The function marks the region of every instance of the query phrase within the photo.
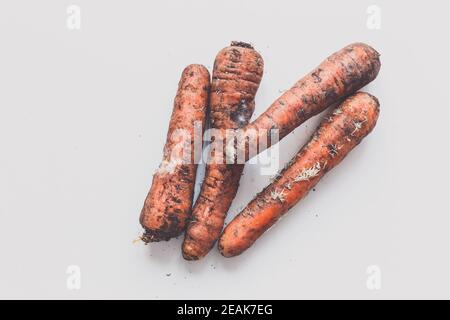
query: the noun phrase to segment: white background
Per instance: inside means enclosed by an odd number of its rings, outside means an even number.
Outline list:
[[[450,7],[443,1],[221,1],[112,1],[100,0],[46,1],[1,1],[0,15],[0,298],[135,298],[139,299],[216,298],[450,298],[450,274],[449,239],[450,215],[447,183],[449,176],[449,48],[447,36]],[[281,93],[333,52],[352,42],[367,42],[381,53],[382,67],[378,78],[365,89],[380,98],[381,114],[376,129],[297,206],[243,255],[230,259],[222,258],[215,248],[202,262],[185,262],[179,251],[182,238],[147,246],[131,243],[141,232],[138,217],[154,171],[160,162],[174,96],[181,71],[189,63],[203,63],[211,70],[215,54],[232,40],[250,41],[265,59],[265,73],[256,101],[255,117],[265,110]],[[269,182],[271,176],[260,176],[258,165],[247,165],[238,194],[229,213],[229,219]],[[320,116],[306,123],[280,143],[281,166],[292,157],[313,132]],[[66,9],[72,3],[81,7],[81,30],[68,30]],[[367,7],[374,4],[381,8],[381,30],[367,28]],[[80,266],[81,289],[68,290],[66,269],[71,265]],[[381,290],[369,290],[367,268],[375,264],[381,271]]]

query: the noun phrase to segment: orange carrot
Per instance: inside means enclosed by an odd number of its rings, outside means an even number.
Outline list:
[[[251,45],[241,42],[232,42],[230,46],[225,48],[218,53],[215,60],[210,97],[211,127],[215,129],[236,129],[245,126],[250,119],[254,110],[254,98],[260,83],[263,72],[263,58],[255,51]],[[205,255],[210,249],[221,232],[223,220],[237,191],[244,164],[225,164],[219,156],[223,154],[223,150],[213,150],[207,166],[200,194],[193,209],[192,220],[188,225],[182,249],[183,257],[188,260],[195,260]]]
[[[197,166],[196,152],[197,142],[201,144],[207,109],[210,83],[210,76],[208,70],[200,65],[190,65],[183,70],[175,100],[167,136],[162,163],[153,177],[152,185],[144,204],[140,217],[140,222],[145,230],[141,239],[146,243],[156,241],[167,240],[181,234],[184,229],[191,210]],[[200,128],[200,133],[195,132],[196,128]]]
[[[237,154],[245,153],[245,160],[248,160],[251,141],[256,141],[258,154],[274,143],[269,139],[266,144],[259,144],[266,139],[270,130],[277,128],[280,140],[305,121],[324,110],[332,104],[340,101],[373,80],[378,74],[380,67],[379,54],[371,47],[362,43],[356,43],[347,46],[333,54],[281,96],[261,115],[254,121],[246,126],[237,134],[238,138],[231,145],[236,158]],[[193,222],[189,225],[183,248],[183,254],[186,259],[199,259],[208,253],[219,236],[224,223],[227,211],[236,193],[236,188],[239,177],[232,174],[232,170],[214,170],[211,166],[207,171],[207,177],[203,183],[201,192],[193,211]],[[224,153],[223,158],[228,159],[228,155]]]
[[[278,129],[280,140],[304,122],[333,104],[342,100],[349,95],[355,92],[376,78],[381,66],[378,52],[367,44],[361,43],[353,43],[334,53],[323,61],[320,65],[299,81],[290,89],[282,95],[262,114],[254,121],[245,127],[240,139],[243,143],[240,148],[244,148],[246,159],[250,158],[248,144],[253,132],[257,132],[257,142],[263,141],[267,136],[267,130]],[[273,144],[270,139],[266,145],[258,145],[258,154]]]
[[[311,139],[298,153],[287,167],[283,169],[274,182],[269,185],[250,202],[231,222],[225,229],[219,240],[219,251],[226,257],[232,257],[240,254],[248,248],[269,228],[283,215],[309,192],[327,172],[339,164],[350,151],[366,136],[370,133],[376,124],[379,112],[379,104],[377,99],[369,94],[360,92],[348,98],[326,119],[321,124]]]

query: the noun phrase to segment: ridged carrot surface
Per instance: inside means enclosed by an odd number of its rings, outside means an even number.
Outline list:
[[[230,46],[221,50],[215,58],[210,97],[210,108],[211,128],[216,129],[237,129],[247,125],[254,111],[254,99],[263,74],[263,60],[259,53],[250,45],[242,42],[233,42]],[[242,172],[245,164],[226,164],[222,157],[223,149],[212,151],[206,169],[205,176],[200,193],[192,212],[192,220],[188,225],[184,242],[182,248],[183,258],[190,260],[196,260],[205,255],[213,246],[222,229],[223,221],[236,194]],[[225,138],[222,136],[215,139]]]
[[[167,135],[162,163],[153,177],[152,185],[145,201],[140,217],[140,222],[145,231],[141,238],[145,242],[166,240],[179,235],[183,232],[191,211],[198,159],[194,159],[196,148],[201,150],[202,138],[207,111],[210,83],[210,76],[208,70],[202,65],[190,65],[184,69],[180,79]],[[195,130],[200,130],[199,135]]]
[[[281,96],[262,114],[254,121],[244,127],[239,131],[241,135],[237,140],[241,144],[230,144],[237,155],[244,151],[245,159],[249,158],[249,143],[252,141],[257,143],[257,153],[262,152],[274,142],[269,140],[264,146],[258,143],[268,138],[270,129],[277,129],[281,139],[308,119],[324,110],[332,104],[340,101],[373,80],[378,74],[380,66],[379,54],[371,47],[362,43],[355,43],[345,47],[327,58],[316,68],[298,82]],[[193,222],[189,225],[183,248],[183,256],[187,259],[199,259],[209,252],[218,238],[223,227],[227,211],[236,193],[236,188],[239,178],[232,170],[214,170],[212,165],[207,171],[207,177],[203,183],[201,192],[193,211]],[[225,159],[229,158],[229,154],[220,155]],[[220,168],[226,168],[231,165],[224,165]],[[211,95],[214,99],[214,89]]]
[[[360,143],[362,139],[368,135],[376,125],[379,113],[379,103],[377,99],[369,94],[360,92],[345,100],[333,113],[322,122],[309,142],[302,148],[285,169],[281,171],[275,181],[268,186],[251,201],[228,225],[221,236],[218,244],[221,254],[227,257],[232,257],[240,254],[248,248],[269,228],[283,215],[307,194],[319,181],[325,174],[341,162],[352,149]]]
[[[253,132],[257,133],[256,142],[264,141],[267,135],[267,131],[271,129],[278,129],[280,140],[308,119],[324,110],[331,105],[344,99],[375,79],[380,69],[381,65],[378,52],[369,45],[362,43],[353,43],[334,53],[325,60],[307,75],[294,84],[294,86],[284,93],[262,114],[254,121],[245,127],[240,140],[247,144],[239,146],[242,150],[245,146],[246,160],[248,156],[248,142]],[[273,144],[269,138],[267,145],[258,145],[258,154]]]

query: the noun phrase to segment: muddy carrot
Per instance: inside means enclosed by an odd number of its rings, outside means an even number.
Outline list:
[[[226,257],[232,257],[240,254],[248,248],[269,228],[284,214],[307,194],[319,181],[326,173],[340,163],[349,152],[366,136],[370,133],[376,124],[379,112],[379,104],[376,98],[366,93],[361,92],[354,95],[345,100],[330,116],[325,118],[311,139],[298,153],[286,168],[282,170],[274,182],[269,185],[250,202],[231,222],[225,229],[220,238],[218,247],[222,255]]]
[[[210,100],[210,108],[211,128],[216,129],[238,129],[248,124],[254,110],[254,99],[263,74],[263,60],[259,53],[250,45],[242,42],[232,42],[230,46],[221,50],[216,57],[213,70]],[[182,249],[183,258],[190,260],[195,260],[204,256],[213,246],[223,228],[223,220],[237,191],[244,164],[226,164],[222,156],[224,149],[217,150],[213,148],[206,169],[205,175],[200,194],[192,211],[192,220],[188,225]],[[226,136],[222,136],[215,139],[222,139]]]
[[[229,160],[230,154],[235,158],[230,161],[239,164],[238,155],[244,154],[244,162],[250,158],[250,144],[256,145],[257,154],[261,152],[274,143],[270,138],[270,130],[277,129],[281,139],[305,121],[324,110],[330,105],[343,99],[373,80],[377,75],[381,66],[378,53],[371,47],[362,43],[354,43],[333,54],[281,96],[261,115],[253,122],[238,130],[232,143],[225,142],[226,147],[222,158]],[[194,208],[193,221],[189,226],[183,247],[183,254],[186,259],[197,259],[202,257],[210,250],[217,239],[223,226],[226,213],[234,196],[236,191],[224,193],[230,182],[233,187],[238,179],[234,175],[234,180],[215,170],[206,171],[209,178],[204,181],[201,194]],[[231,171],[227,170],[226,174],[231,175]]]
[[[163,159],[158,169],[154,175],[151,187],[144,204],[140,217],[140,222],[144,229],[144,233],[141,238],[145,243],[170,239],[181,234],[184,229],[191,210],[198,159],[200,152],[196,152],[201,145],[207,110],[210,82],[210,76],[208,70],[200,65],[189,65],[184,70],[180,79],[171,117],[163,154]]]
[[[257,154],[274,144],[270,139],[269,130],[278,130],[280,140],[304,122],[313,116],[323,111],[329,106],[344,99],[348,95],[352,94],[376,78],[381,66],[378,52],[368,45],[363,43],[355,43],[347,46],[328,57],[322,63],[303,78],[296,82],[293,87],[280,96],[268,109],[255,120],[244,128],[240,134],[238,150],[227,150],[228,156],[243,153],[247,161],[249,157],[249,143],[257,143]],[[266,140],[264,144],[259,143]]]

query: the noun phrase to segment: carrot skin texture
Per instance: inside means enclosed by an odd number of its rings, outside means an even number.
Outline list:
[[[279,98],[261,115],[254,121],[244,127],[238,135],[244,135],[237,139],[241,143],[235,146],[237,155],[244,150],[245,160],[249,160],[249,142],[252,136],[256,140],[259,153],[272,145],[272,141],[268,140],[266,145],[260,145],[259,142],[267,138],[269,130],[278,129],[280,140],[305,121],[324,110],[330,105],[343,99],[376,78],[381,65],[378,52],[366,44],[362,43],[355,43],[345,47],[330,56],[311,72],[299,81]],[[206,168],[207,177],[202,186],[202,190],[193,212],[193,221],[189,225],[183,247],[183,256],[189,260],[195,260],[204,256],[211,248],[219,235],[224,223],[225,215],[236,193],[236,189],[226,192],[230,183],[233,185],[239,181],[239,177],[233,176],[227,178],[223,172],[229,175],[229,170],[219,171]],[[222,158],[227,159],[227,155],[223,153]]]
[[[245,159],[249,160],[249,149],[248,142],[252,132],[257,132],[256,142],[266,139],[268,130],[273,129],[278,130],[280,140],[304,122],[323,111],[331,105],[341,101],[375,79],[380,69],[381,65],[378,52],[367,44],[361,43],[353,43],[334,53],[327,58],[317,67],[304,77],[295,83],[293,87],[281,95],[267,110],[251,123],[244,128],[238,152],[244,151]],[[267,144],[262,146],[258,143],[258,153],[263,151],[274,143],[269,139]]]
[[[230,46],[223,49],[218,53],[215,59],[210,96],[210,109],[211,127],[215,129],[237,129],[247,125],[254,111],[254,99],[263,74],[263,60],[259,53],[250,45],[240,42],[233,42]],[[192,212],[192,220],[188,225],[182,249],[183,257],[187,260],[197,260],[206,255],[211,249],[222,231],[224,220],[238,189],[241,175],[245,164],[226,164],[215,156],[222,156],[223,150],[213,150],[210,156],[209,162],[206,167],[205,176],[200,193]]]
[[[140,215],[140,222],[145,231],[141,239],[147,243],[168,240],[181,234],[185,227],[192,205],[198,159],[195,158],[198,139],[201,143],[204,129],[208,103],[210,84],[210,76],[208,71],[204,66],[195,64],[185,67],[178,85],[178,90],[175,98],[164,150],[163,160],[159,168],[153,177],[152,185],[146,199]],[[190,145],[189,155],[182,154],[182,146]],[[201,133],[199,137],[195,128],[200,126]]]
[[[281,171],[276,180],[269,185],[250,202],[226,227],[220,238],[218,246],[222,255],[226,257],[232,257],[240,254],[248,248],[283,215],[309,192],[327,172],[340,163],[353,148],[360,143],[362,139],[370,133],[376,124],[379,113],[379,103],[376,98],[366,93],[360,92],[348,98],[328,117],[323,120],[318,129],[311,139],[298,153],[287,167]]]

